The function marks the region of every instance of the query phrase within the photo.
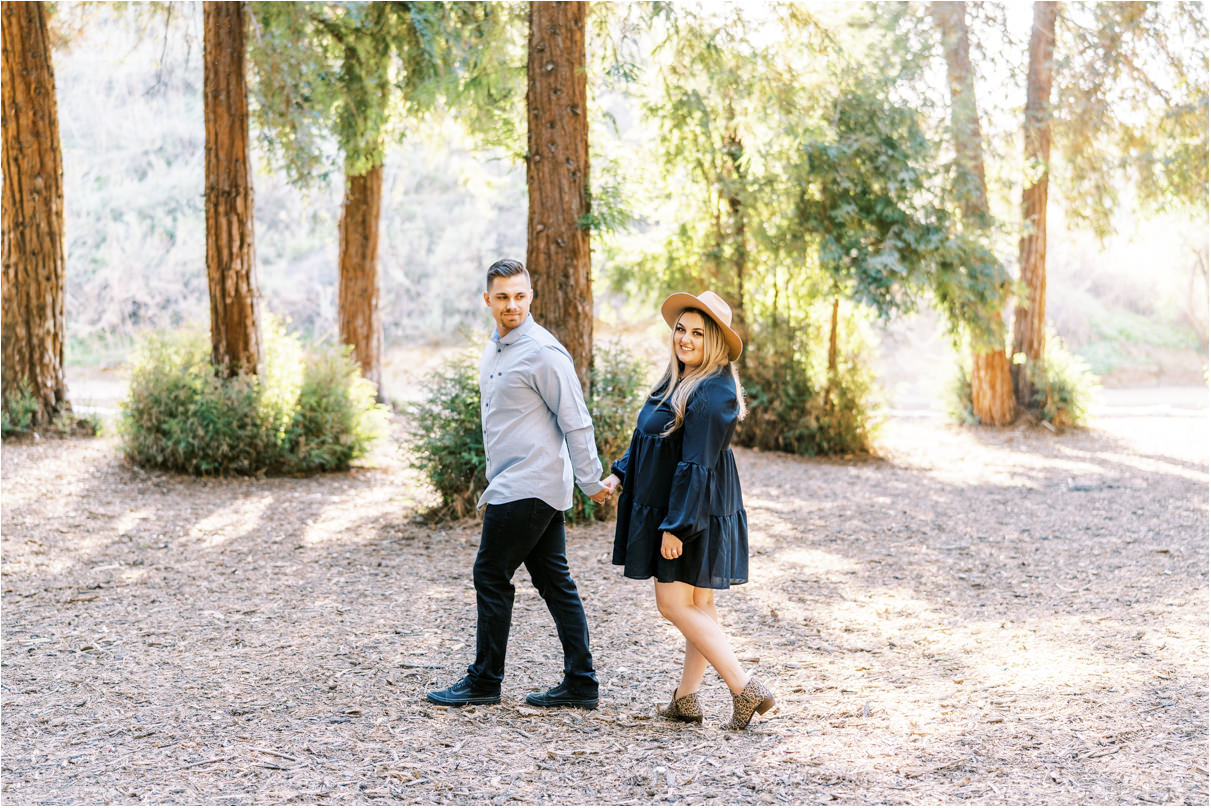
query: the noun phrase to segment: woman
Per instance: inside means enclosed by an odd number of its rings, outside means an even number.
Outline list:
[[[641,580],[654,577],[657,608],[686,638],[685,657],[680,683],[661,715],[674,720],[701,722],[704,718],[697,696],[708,663],[715,668],[733,693],[733,716],[723,729],[745,729],[755,711],[763,714],[775,704],[771,691],[743,669],[720,626],[714,603],[714,591],[747,582],[747,523],[730,439],[745,410],[739,379],[732,362],[741,355],[742,341],[731,327],[731,309],[717,294],[707,291],[696,297],[687,293],[672,294],[661,306],[662,317],[673,328],[669,366],[643,406],[627,453],[611,467],[612,474],[602,481],[611,491],[622,485],[612,563],[623,566],[625,577]]]

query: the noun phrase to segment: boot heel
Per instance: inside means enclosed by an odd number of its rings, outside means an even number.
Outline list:
[[[772,696],[763,700],[756,708],[756,712],[763,715],[769,711],[774,706],[775,702],[774,698]]]

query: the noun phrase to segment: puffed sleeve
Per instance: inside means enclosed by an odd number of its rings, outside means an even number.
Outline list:
[[[659,529],[673,534],[683,541],[692,541],[709,527],[713,472],[721,454],[727,447],[738,418],[739,403],[731,376],[726,374],[703,383],[687,407],[683,427],[682,455],[673,475],[667,514]]]
[[[625,484],[627,470],[629,462],[630,447],[629,445],[625,453],[618,459],[612,463],[610,469],[613,474],[618,477],[621,483]]]

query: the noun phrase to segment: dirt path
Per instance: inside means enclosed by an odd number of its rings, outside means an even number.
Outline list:
[[[609,563],[612,524],[570,530],[570,560],[587,608],[604,699],[596,712],[532,710],[521,701],[526,691],[558,681],[559,651],[547,612],[521,573],[503,705],[450,711],[424,703],[424,690],[456,680],[473,654],[474,600],[469,574],[479,531],[472,523],[434,529],[410,519],[426,496],[415,475],[387,448],[368,469],[310,479],[204,481],[132,469],[107,439],[3,446],[3,802],[12,803],[787,803],[1207,803],[1208,425],[1206,418],[1107,418],[1095,429],[1055,437],[1028,429],[997,432],[894,418],[884,432],[885,460],[846,463],[738,451],[752,531],[752,583],[719,596],[723,619],[742,655],[779,695],[779,708],[742,735],[716,729],[729,710],[725,685],[711,673],[703,690],[709,723],[687,729],[651,718],[675,684],[680,652],[675,633],[655,615],[649,584],[623,580]]]

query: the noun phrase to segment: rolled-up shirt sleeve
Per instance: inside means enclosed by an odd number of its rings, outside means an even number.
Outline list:
[[[734,391],[728,392],[726,386],[714,384],[701,388],[687,408],[683,428],[682,456],[674,472],[669,498],[669,509],[659,529],[673,534],[683,541],[691,541],[708,529],[711,512],[713,473],[721,454],[726,447],[732,430],[738,418],[738,400]]]

